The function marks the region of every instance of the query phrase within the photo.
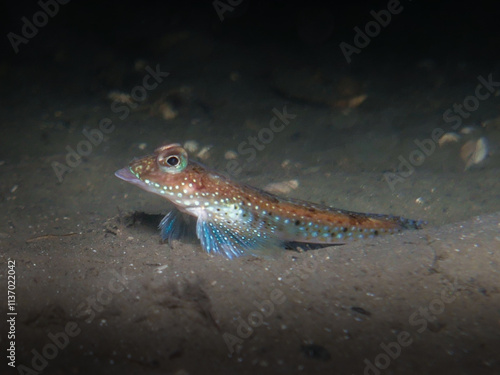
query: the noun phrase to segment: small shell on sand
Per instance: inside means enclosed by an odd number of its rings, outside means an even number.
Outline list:
[[[210,155],[209,151],[213,146],[210,145],[208,146],[203,147],[200,151],[196,156],[198,158],[204,160],[206,160]]]
[[[133,100],[130,94],[129,94],[115,90],[108,93],[107,98],[118,103],[126,104],[130,104],[133,103]]]
[[[228,150],[224,155],[225,159],[228,160],[233,160],[237,158],[238,156],[238,155],[235,151],[231,150]]]
[[[467,164],[465,164],[465,170],[467,170],[474,165],[482,162],[486,157],[488,153],[488,147],[487,142],[485,136],[476,141],[472,140],[469,141],[464,144],[461,149],[461,157],[463,161]]]
[[[335,103],[335,107],[343,108],[341,112],[345,115],[349,115],[352,109],[357,107],[363,103],[366,99],[368,95],[364,94],[363,95],[359,95],[355,97],[351,98],[347,100],[340,100]]]
[[[197,141],[193,140],[189,140],[185,142],[183,148],[190,153],[194,153],[195,152],[199,149],[199,145]]]
[[[498,116],[498,117],[486,120],[482,122],[482,126],[489,130],[492,129],[499,130],[500,128],[500,116]]]
[[[458,142],[460,138],[460,135],[454,132],[447,132],[449,133],[445,133],[438,141],[439,146],[443,146],[444,144],[454,142]]]
[[[467,135],[472,133],[477,129],[473,126],[467,126],[463,128],[460,131],[461,134]]]
[[[367,98],[367,95],[365,94],[361,94],[363,95],[359,95],[352,98],[347,101],[348,108],[355,108],[362,104]]]
[[[172,104],[168,102],[160,103],[159,110],[162,116],[165,120],[171,120],[177,117],[178,113],[178,111],[173,108]]]
[[[286,194],[297,188],[299,184],[298,180],[294,179],[294,180],[285,181],[274,183],[269,184],[264,187],[264,191],[265,190],[272,193],[282,194]]]

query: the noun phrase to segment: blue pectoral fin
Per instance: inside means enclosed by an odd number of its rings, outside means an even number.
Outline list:
[[[185,234],[187,230],[187,224],[181,212],[177,210],[173,210],[166,215],[161,221],[159,225],[160,232],[162,241],[166,241],[170,244],[173,240],[177,240]]]
[[[282,250],[281,241],[271,238],[267,235],[262,233],[256,233],[251,229],[241,229],[230,225],[222,224],[199,217],[197,222],[196,231],[198,237],[204,250],[210,254],[222,254],[231,259],[242,256],[251,255],[261,257],[270,257],[274,256],[276,252]]]

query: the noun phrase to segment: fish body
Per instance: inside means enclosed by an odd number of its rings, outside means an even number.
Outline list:
[[[339,244],[351,239],[362,238],[371,238],[379,235],[399,232],[404,229],[420,229],[423,222],[390,215],[358,213],[294,199],[280,197],[257,188],[235,182],[224,175],[211,170],[196,161],[189,160],[187,152],[178,144],[169,144],[156,149],[154,154],[132,161],[129,166],[115,172],[116,176],[147,191],[162,196],[174,204],[179,211],[170,211],[160,224],[162,238],[170,240],[177,237],[182,232],[179,212],[191,215],[197,218],[196,232],[203,248],[209,253],[220,253],[231,259],[246,254],[260,255],[270,249],[276,248],[287,242],[297,242],[319,244]]]

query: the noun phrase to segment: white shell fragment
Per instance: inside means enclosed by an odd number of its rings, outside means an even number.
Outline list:
[[[129,104],[133,103],[133,100],[130,94],[115,90],[112,91],[111,91],[107,94],[107,98],[112,101],[114,101],[123,104]]]
[[[467,126],[463,128],[460,131],[461,134],[467,135],[473,133],[476,129],[475,127],[471,126]]]
[[[416,197],[415,203],[420,204],[421,204],[421,205],[425,203],[425,201],[423,197],[418,197],[417,199]]]
[[[474,165],[482,162],[486,157],[488,153],[488,147],[487,142],[485,137],[482,137],[476,141],[472,140],[469,141],[464,144],[461,149],[461,157],[465,163],[465,170],[467,170]]]
[[[214,146],[210,145],[208,146],[203,147],[200,151],[196,156],[196,157],[200,159],[205,160],[211,155],[209,153],[210,149]]]
[[[297,188],[299,184],[298,180],[294,179],[294,180],[285,181],[274,183],[269,184],[264,187],[264,191],[265,190],[272,193],[282,194],[286,194]]]
[[[231,150],[227,150],[224,156],[226,160],[233,160],[237,158],[238,156],[238,155],[235,151]]]
[[[193,140],[189,140],[184,143],[183,148],[190,153],[194,153],[199,150],[199,145],[197,141]]]
[[[500,129],[500,116],[497,117],[483,121],[482,126],[487,129],[493,129],[497,130]]]
[[[160,104],[159,110],[162,116],[165,120],[171,120],[177,117],[178,113],[178,111],[173,108],[172,104],[168,102],[163,102],[165,103]]]
[[[438,141],[439,146],[443,146],[444,144],[454,142],[458,142],[460,138],[460,135],[454,132],[447,132],[449,133],[445,133]]]

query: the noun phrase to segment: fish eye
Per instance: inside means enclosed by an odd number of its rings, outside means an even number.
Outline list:
[[[170,156],[166,161],[170,166],[174,166],[174,167],[178,165],[180,161],[178,157],[176,156]]]
[[[156,160],[159,167],[163,172],[172,173],[178,173],[182,171],[187,166],[188,162],[188,156],[186,152],[180,145],[175,144],[173,145],[164,146],[156,150],[157,156]]]

